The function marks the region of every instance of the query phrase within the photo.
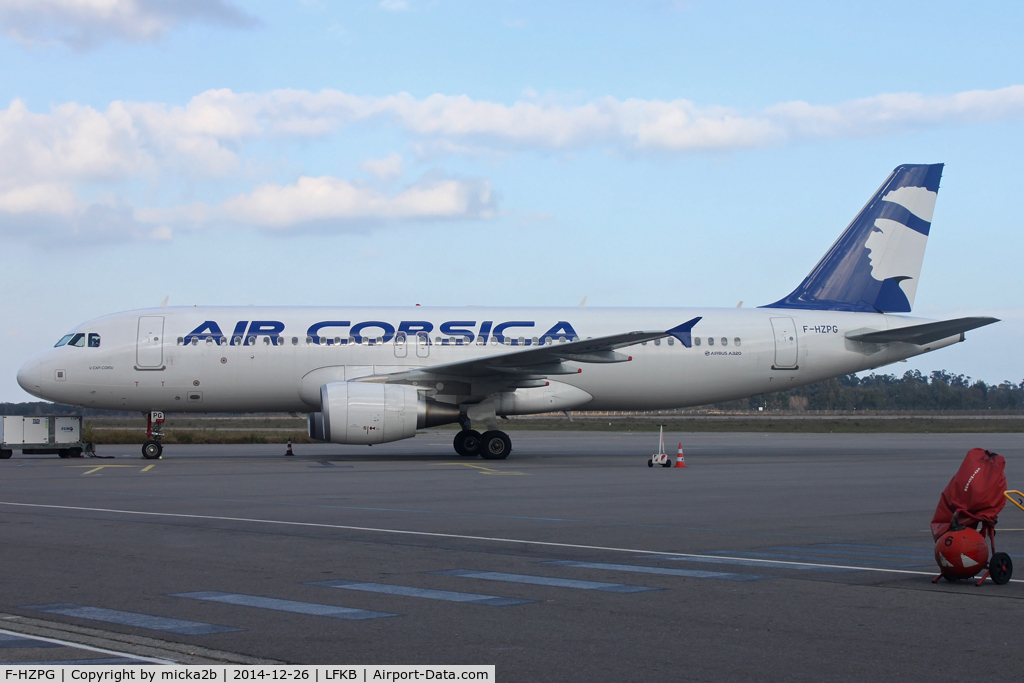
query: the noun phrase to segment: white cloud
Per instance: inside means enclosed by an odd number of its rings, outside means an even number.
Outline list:
[[[262,227],[278,229],[311,224],[341,223],[358,221],[484,218],[493,214],[494,198],[486,180],[461,180],[429,175],[395,195],[387,196],[373,189],[333,177],[303,177],[289,185],[263,184],[249,193],[231,197],[219,207],[218,213],[235,222]]]
[[[136,42],[156,40],[178,25],[195,22],[209,23],[237,27],[253,27],[259,22],[227,0],[0,0],[0,29],[9,36],[28,46],[44,43],[61,42],[81,50],[92,48],[107,40],[114,39]]]
[[[1024,120],[1024,85],[993,90],[931,96],[910,93],[882,95],[831,105],[788,102],[750,113],[723,106],[701,106],[687,100],[598,99],[573,105],[536,97],[507,104],[454,95],[364,97],[335,90],[277,90],[264,93],[236,93],[227,89],[204,91],[183,105],[116,101],[101,110],[69,101],[37,114],[18,99],[0,111],[0,231],[28,235],[59,233],[113,239],[118,236],[167,239],[170,232],[153,232],[154,228],[207,225],[221,220],[273,229],[314,222],[488,217],[494,208],[487,181],[428,176],[394,195],[368,184],[330,177],[296,167],[287,157],[290,145],[364,126],[390,127],[404,134],[409,150],[433,156],[511,154],[520,151],[555,152],[597,147],[629,154],[688,154],[754,148],[809,140],[893,135],[927,127]],[[384,183],[402,176],[404,160],[397,152],[362,163],[362,168]],[[176,202],[172,193],[186,187],[203,188]],[[273,143],[275,158],[261,159],[269,142]]]
[[[382,180],[390,180],[399,177],[404,172],[402,167],[403,161],[402,156],[393,151],[390,155],[381,159],[369,159],[362,163],[362,167],[369,172]]]

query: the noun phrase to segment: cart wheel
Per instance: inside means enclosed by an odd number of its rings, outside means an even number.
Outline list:
[[[648,467],[653,467],[653,459],[649,459],[647,465],[648,463]]]
[[[160,459],[162,452],[162,446],[159,441],[149,440],[144,443],[142,450],[142,454],[145,459]]]
[[[990,577],[995,584],[1000,585],[1006,584],[1010,580],[1013,570],[1012,560],[1008,554],[1002,552],[998,552],[993,554],[989,564]]]
[[[672,458],[667,458],[665,463],[661,465],[666,468],[670,468],[673,467],[673,463],[671,459]]]
[[[13,449],[0,449],[0,459],[10,459],[13,453]]]

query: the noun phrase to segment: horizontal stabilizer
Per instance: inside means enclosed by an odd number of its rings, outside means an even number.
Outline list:
[[[900,342],[922,345],[994,323],[1000,320],[992,317],[967,317],[957,319],[916,325],[880,331],[849,333],[845,337],[853,341],[879,344],[883,343]]]

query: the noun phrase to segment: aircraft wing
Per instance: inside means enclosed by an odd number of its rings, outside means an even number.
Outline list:
[[[407,383],[444,378],[463,380],[492,378],[499,382],[543,378],[551,375],[574,374],[582,371],[573,363],[614,363],[630,361],[632,357],[617,351],[629,346],[661,338],[674,337],[686,347],[692,346],[691,330],[702,317],[696,317],[671,329],[663,331],[636,331],[569,342],[549,344],[455,362],[436,365],[408,371],[360,378],[355,381],[393,383]]]
[[[914,325],[879,331],[858,331],[846,334],[846,338],[855,341],[877,344],[895,342],[903,342],[919,345],[923,345],[958,334],[1000,321],[992,317],[967,317],[944,321]]]

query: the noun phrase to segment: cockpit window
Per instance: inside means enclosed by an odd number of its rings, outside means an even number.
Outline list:
[[[101,341],[100,335],[96,333],[88,333],[88,347],[93,348],[99,348]]]
[[[55,344],[55,348],[58,347],[63,346],[69,342],[74,335],[68,334],[63,337]]]
[[[78,333],[74,334],[68,343],[68,345],[78,347],[83,347],[85,344],[85,333]]]

